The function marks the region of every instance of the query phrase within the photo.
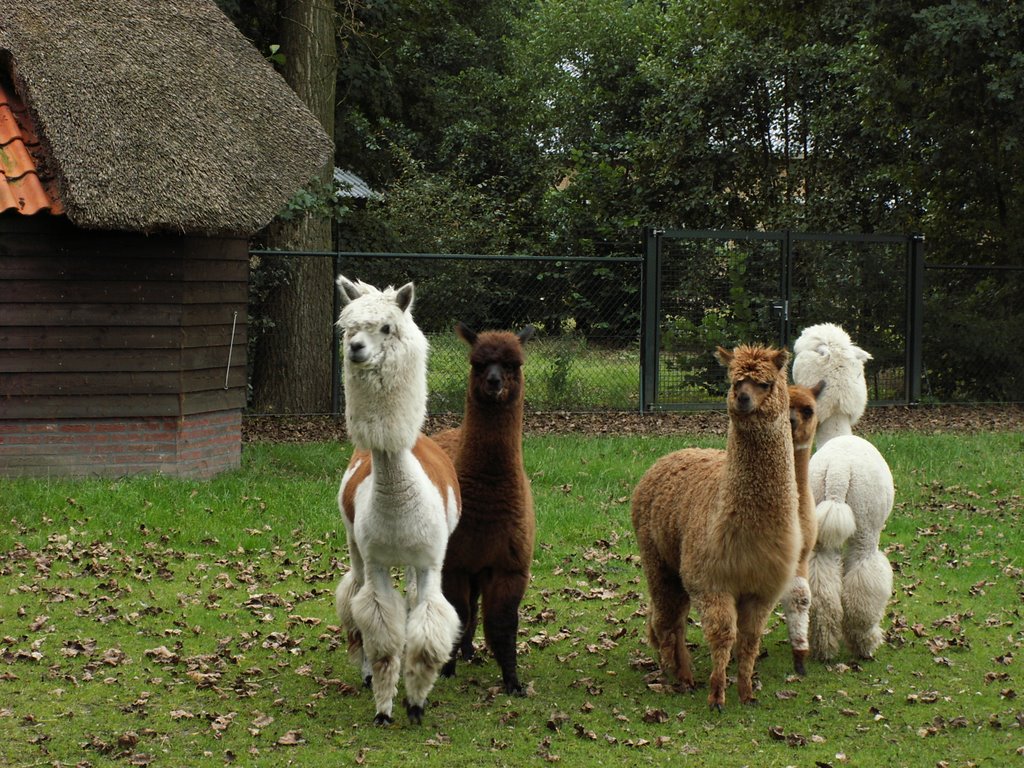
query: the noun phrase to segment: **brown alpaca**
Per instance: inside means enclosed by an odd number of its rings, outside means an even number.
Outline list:
[[[436,435],[435,440],[453,459],[460,482],[463,507],[461,521],[449,540],[442,575],[442,592],[454,607],[465,629],[441,674],[451,677],[455,672],[457,651],[468,661],[474,655],[473,641],[478,619],[478,601],[482,603],[484,638],[500,668],[506,693],[523,693],[517,673],[516,651],[519,606],[529,582],[535,534],[535,520],[531,488],[522,461],[523,375],[523,345],[535,332],[529,326],[519,333],[489,331],[478,335],[460,322],[455,332],[470,345],[470,374],[462,426]]]
[[[691,600],[699,616],[711,656],[708,702],[711,708],[721,710],[725,704],[726,670],[733,651],[738,665],[737,686],[740,702],[754,703],[753,672],[767,618],[792,581],[801,543],[786,374],[787,350],[742,345],[731,351],[718,347],[717,357],[728,369],[730,386],[727,401],[729,422],[726,451],[687,448],[660,458],[645,474],[632,495],[632,518],[651,601],[647,624],[648,636],[662,667],[690,689],[695,686],[691,658],[684,639]]]
[[[809,652],[809,614],[811,595],[808,579],[808,562],[817,538],[816,504],[809,483],[808,470],[817,424],[816,400],[825,387],[825,382],[821,381],[812,388],[789,385],[790,421],[794,451],[794,468],[799,500],[799,518],[802,541],[794,579],[788,592],[784,595],[782,600],[792,652],[795,672],[800,675],[806,674],[805,662]]]

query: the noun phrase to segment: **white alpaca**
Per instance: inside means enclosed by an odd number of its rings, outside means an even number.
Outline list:
[[[831,660],[838,654],[842,639],[858,657],[871,658],[884,639],[880,626],[892,589],[892,566],[879,548],[880,536],[894,503],[894,482],[886,461],[871,443],[852,434],[852,428],[863,413],[868,398],[863,365],[872,356],[855,345],[843,328],[833,324],[820,324],[806,328],[794,345],[793,380],[807,387],[823,379],[828,384],[818,399],[817,450],[810,459],[809,473],[811,489],[815,499],[818,528],[817,541],[809,563],[809,579],[811,591],[810,634],[811,655],[820,660]]]
[[[341,277],[337,280],[344,306],[337,324],[343,331],[346,429],[355,449],[337,494],[350,548],[351,568],[336,587],[336,612],[348,632],[350,657],[361,667],[364,680],[372,686],[377,711],[375,724],[392,723],[392,709],[404,652],[406,707],[410,722],[421,723],[426,699],[458,636],[460,625],[456,612],[442,595],[440,575],[448,539],[460,515],[460,493],[454,465],[443,451],[420,432],[426,409],[426,365],[428,342],[411,317],[414,284],[382,290]],[[395,566],[408,568],[407,606],[393,585],[391,569]]]

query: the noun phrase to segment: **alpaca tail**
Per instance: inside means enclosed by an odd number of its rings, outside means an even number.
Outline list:
[[[816,506],[817,534],[815,549],[822,551],[836,552],[841,551],[845,543],[854,533],[856,529],[856,522],[852,508],[844,502],[832,499],[825,499]]]

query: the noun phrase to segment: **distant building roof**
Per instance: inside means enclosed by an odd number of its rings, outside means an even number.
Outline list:
[[[379,199],[383,196],[371,188],[368,183],[354,172],[334,167],[334,180],[338,188],[337,196],[343,198],[368,199]]]
[[[135,0],[101,3],[90,0],[0,0],[0,70],[8,71],[15,93],[24,103],[38,139],[37,167],[42,178],[52,178],[56,197],[71,222],[85,228],[213,234],[252,234],[270,222],[293,194],[324,168],[333,153],[333,142],[299,98],[211,0],[172,3]]]

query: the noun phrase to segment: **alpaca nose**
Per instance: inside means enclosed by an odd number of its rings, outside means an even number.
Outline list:
[[[737,395],[737,402],[741,411],[746,412],[750,410],[752,402],[750,395],[746,392],[742,392]]]
[[[497,393],[502,389],[503,383],[502,376],[496,365],[488,369],[485,380],[487,390],[493,393]]]
[[[359,363],[364,362],[368,357],[368,353],[366,349],[366,345],[361,341],[352,341],[349,345],[349,357],[352,362]]]

